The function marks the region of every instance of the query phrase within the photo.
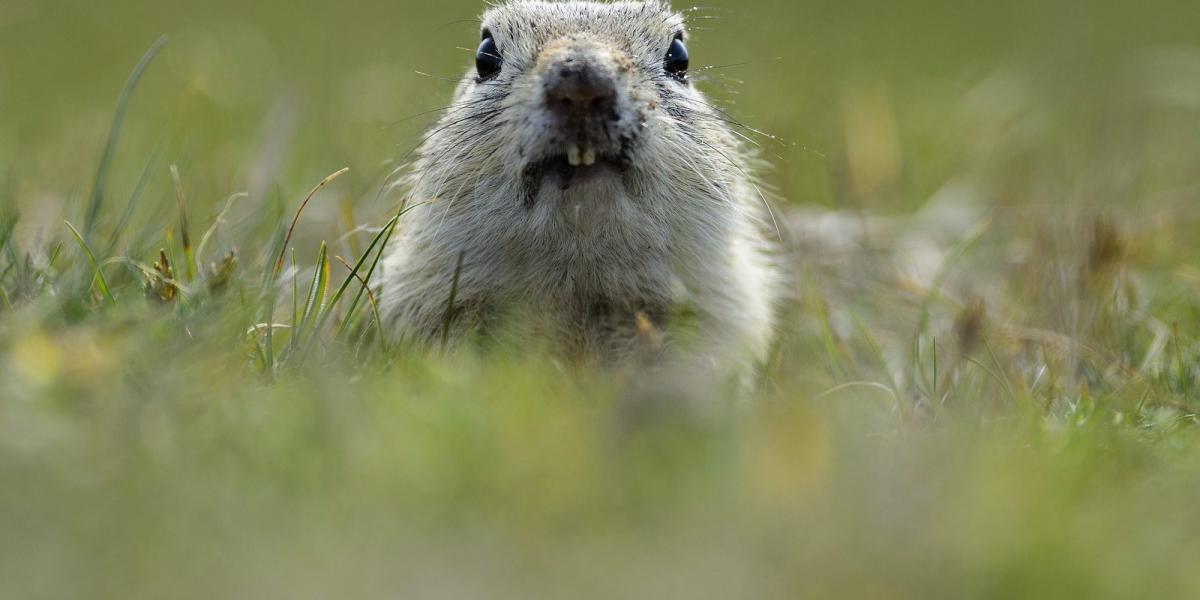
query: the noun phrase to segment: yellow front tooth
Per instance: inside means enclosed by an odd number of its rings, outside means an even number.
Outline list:
[[[596,153],[594,149],[589,148],[583,152],[582,158],[582,162],[585,166],[589,166],[593,165],[596,161]]]
[[[581,152],[579,146],[570,146],[567,153],[568,163],[572,166],[579,166],[582,162]]]

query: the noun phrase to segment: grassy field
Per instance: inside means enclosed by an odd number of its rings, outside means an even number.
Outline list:
[[[699,84],[762,135],[780,228],[797,277],[775,351],[756,391],[691,411],[649,410],[622,402],[621,376],[567,367],[545,357],[473,352],[447,356],[386,347],[374,330],[371,297],[361,291],[403,198],[386,180],[445,102],[477,39],[476,2],[309,2],[0,1],[0,597],[7,598],[1076,598],[1200,597],[1200,442],[1196,416],[1200,392],[1200,4],[1172,0],[948,2],[718,0],[692,12],[692,63],[709,66]],[[285,244],[299,207],[317,187]]]

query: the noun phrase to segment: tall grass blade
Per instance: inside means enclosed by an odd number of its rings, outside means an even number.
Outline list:
[[[274,265],[270,262],[271,258],[284,251],[283,239],[286,234],[286,229],[284,224],[280,223],[276,230],[270,237],[270,244],[263,256],[268,267],[263,272],[263,277],[261,283],[261,293],[263,302],[269,301],[273,302],[275,298],[275,293],[274,286],[279,275],[274,269]]]
[[[346,167],[328,176],[315,187],[309,193],[298,208],[288,228],[281,247],[273,272],[274,276],[277,277],[282,268],[283,263],[286,253],[286,249],[291,239],[300,217],[302,213],[313,197],[322,189],[331,182],[350,170]]]
[[[114,252],[122,234],[125,230],[140,201],[152,173],[157,165],[160,153],[156,150],[144,167],[117,224],[112,232],[104,256],[110,256]]]
[[[370,268],[362,279],[369,283],[373,276],[383,255],[386,251],[390,240],[399,224],[399,219],[408,212],[422,205],[424,203],[417,203],[400,210],[394,219],[389,222],[376,236],[370,246],[375,247],[376,240],[379,240],[378,250]],[[348,319],[344,319],[337,335],[343,335],[348,330],[348,326],[357,310],[365,291],[370,292],[364,288],[360,288],[346,313]],[[368,255],[372,252],[368,250],[366,254]]]
[[[377,245],[381,241],[383,230],[377,234],[368,247],[367,251],[363,253],[353,267],[349,267],[350,273],[336,291],[321,313],[317,326],[318,330],[322,327],[352,282],[357,280],[362,282],[362,289],[366,289],[368,280],[360,277],[359,273]],[[398,214],[387,222],[384,229],[389,230],[394,227],[399,218]],[[352,315],[347,314],[347,319]]]
[[[356,272],[356,265],[354,269],[343,257],[333,257],[346,268],[349,269],[351,274],[358,280],[362,287],[367,293],[367,300],[371,302],[371,312],[379,325],[383,327],[383,318],[379,312],[379,304],[374,297],[374,293],[372,293],[370,284]],[[370,328],[370,324],[366,324]]]
[[[302,337],[306,337],[314,328],[316,318],[323,306],[330,272],[326,244],[322,242],[316,263],[316,267],[305,304],[299,328],[293,337],[293,347],[297,344]]]
[[[93,253],[85,241],[81,233],[68,221],[64,221],[76,240],[93,270],[93,281],[107,301],[113,305],[116,305],[116,301],[110,290],[110,289],[101,269]]]
[[[291,305],[292,325],[298,331],[301,319],[298,296],[298,272],[296,254],[294,247],[291,253],[291,266],[292,270],[291,285]]]
[[[42,272],[42,278],[40,287],[40,291],[44,293],[47,287],[50,283],[53,276],[54,268],[64,246],[63,242],[59,241],[55,246],[51,252],[45,268]]]
[[[462,268],[465,256],[465,251],[460,251],[453,276],[452,283],[443,320],[443,324],[441,342],[441,347],[444,352],[448,346],[451,326],[455,315],[455,307]]]
[[[194,281],[196,277],[196,265],[195,254],[191,242],[187,211],[187,202],[177,165],[171,164],[170,169],[176,194],[180,233],[181,245],[184,257],[185,277],[188,282]]]
[[[103,151],[95,174],[92,191],[84,223],[84,239],[91,235],[103,204],[107,179],[131,95],[151,62],[167,42],[167,36],[162,36],[153,43],[134,68],[126,82],[118,98],[114,115]]]

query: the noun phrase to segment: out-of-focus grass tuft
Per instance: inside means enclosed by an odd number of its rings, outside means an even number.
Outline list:
[[[475,25],[451,22],[481,8],[466,0],[434,7],[362,1],[347,7],[214,1],[203,8],[117,1],[100,10],[81,2],[0,6],[0,532],[0,578],[7,597],[688,597],[1190,597],[1200,594],[1193,558],[1200,553],[1198,408],[1200,368],[1200,54],[1193,6],[1024,1],[968,8],[943,2],[746,2],[691,11],[694,39],[698,83],[747,123],[775,170],[765,175],[787,200],[776,207],[795,286],[780,319],[780,340],[755,389],[692,411],[630,406],[620,375],[480,346],[454,355],[388,346],[380,334],[376,292],[380,256],[408,206],[391,181],[427,120],[411,116],[445,103],[452,87],[439,77],[465,68]]]

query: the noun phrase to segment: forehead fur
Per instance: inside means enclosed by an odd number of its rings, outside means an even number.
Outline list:
[[[606,2],[573,0],[568,1],[515,0],[497,6],[487,11],[482,18],[482,27],[491,33],[506,61],[529,61],[550,41],[569,35],[583,33],[604,38],[622,48],[632,56],[659,59],[675,35],[684,32],[684,18],[670,9],[667,3],[655,0]]]

